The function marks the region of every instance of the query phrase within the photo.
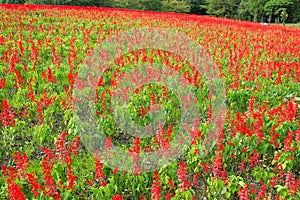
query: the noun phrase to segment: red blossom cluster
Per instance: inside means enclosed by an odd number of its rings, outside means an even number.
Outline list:
[[[179,162],[178,170],[177,172],[179,183],[180,183],[179,186],[183,191],[190,188],[192,184],[188,181],[187,176],[186,165],[183,161]]]
[[[300,136],[299,105],[294,97],[280,101],[274,108],[266,101],[260,104],[261,100],[257,92],[265,91],[269,85],[289,86],[286,82],[291,81],[297,85],[300,81],[299,31],[279,26],[262,26],[252,23],[207,17],[201,17],[151,12],[146,14],[142,11],[131,11],[99,8],[65,7],[24,5],[0,5],[0,9],[9,10],[20,17],[29,17],[23,13],[44,11],[51,18],[54,11],[61,14],[58,19],[69,19],[71,31],[82,33],[82,38],[78,39],[76,34],[67,39],[60,35],[53,37],[58,29],[60,34],[70,34],[70,29],[63,23],[57,27],[48,27],[43,24],[36,25],[36,17],[31,17],[26,24],[20,19],[12,17],[2,17],[0,30],[17,28],[9,26],[16,20],[19,32],[8,31],[6,36],[0,36],[0,44],[8,47],[1,52],[0,61],[8,66],[3,70],[4,74],[13,78],[0,78],[0,90],[9,93],[0,101],[0,129],[15,125],[19,118],[27,118],[32,111],[28,105],[32,103],[37,116],[38,125],[43,125],[45,110],[58,100],[63,111],[71,110],[74,101],[72,91],[75,86],[82,89],[88,84],[83,81],[76,84],[78,73],[78,63],[82,63],[82,56],[91,55],[91,40],[97,40],[97,44],[125,29],[135,28],[140,26],[153,27],[157,22],[157,27],[180,29],[205,47],[216,63],[222,76],[228,83],[226,94],[249,89],[247,85],[251,83],[251,96],[244,95],[249,104],[245,104],[247,112],[227,110],[228,127],[223,127],[224,122],[221,116],[217,116],[217,129],[211,132],[211,137],[206,140],[216,139],[216,151],[210,161],[198,159],[199,149],[194,150],[194,158],[203,172],[194,174],[190,177],[188,162],[179,161],[175,176],[178,180],[168,177],[165,181],[162,173],[154,172],[151,193],[152,199],[156,200],[164,198],[168,200],[195,187],[202,189],[204,193],[214,193],[213,189],[207,187],[201,188],[199,179],[210,177],[215,181],[224,181],[224,187],[230,187],[230,174],[240,176],[262,167],[262,162],[267,162],[269,170],[276,174],[268,180],[263,179],[255,183],[243,176],[246,183],[241,185],[236,193],[241,200],[270,198],[281,199],[280,194],[272,195],[274,188],[281,185],[296,199],[300,184],[298,169],[288,166],[288,162],[298,159]],[[44,156],[41,162],[43,180],[39,180],[37,172],[32,172],[30,162],[26,155],[16,152],[13,158],[15,167],[2,166],[3,176],[7,182],[9,199],[26,199],[25,190],[28,186],[36,199],[40,195],[58,199],[62,198],[60,191],[74,189],[76,177],[73,172],[73,155],[78,153],[80,136],[68,145],[65,138],[68,134],[64,132],[57,137],[54,150],[43,148]],[[130,64],[136,66],[142,62],[152,66],[156,60],[168,67],[183,72],[183,84],[189,84],[199,88],[204,86],[201,73],[189,63],[185,63],[181,57],[170,51],[141,49],[115,59],[114,64],[124,68]],[[158,132],[154,138],[154,148],[147,146],[141,151],[150,152],[163,150],[166,156],[170,155],[170,142],[174,127],[170,126],[166,131],[159,123]],[[94,168],[95,180],[85,180],[91,187],[98,183],[103,187],[110,185],[104,172],[104,165],[98,153],[94,152]],[[163,93],[159,96],[153,92],[150,98],[150,106],[137,108],[144,118],[156,105],[161,106],[163,100],[167,100],[168,92],[166,87],[162,86]],[[93,86],[102,87],[109,84],[112,89],[117,88],[119,79],[125,76],[123,71],[117,69],[112,72],[111,80],[95,79],[89,74]],[[142,140],[138,137],[133,142],[133,148],[129,150],[134,164],[134,175],[138,176],[142,174],[139,164]],[[102,112],[96,111],[105,120],[111,111],[106,97],[113,98],[113,93],[108,89],[104,89],[94,101],[102,100]],[[22,97],[27,101],[24,110],[16,108],[12,100],[7,97],[16,91],[21,91],[25,91]],[[96,26],[76,26],[78,19],[91,20],[98,17],[109,20],[111,26],[104,25],[101,20]],[[191,137],[191,145],[194,149],[203,138],[205,133],[195,128],[191,130],[187,128]],[[129,73],[134,84],[138,85],[157,75],[157,83],[162,78],[150,70],[147,77]],[[65,181],[54,179],[53,170],[58,164],[66,168]],[[209,104],[207,121],[211,124],[213,120],[213,105]],[[112,139],[108,138],[104,143],[108,153],[112,148]],[[191,102],[188,97],[181,96],[187,109]],[[122,200],[125,196],[120,194],[112,195],[113,200]],[[36,89],[39,82],[44,82],[46,88]],[[262,152],[259,148],[263,144],[268,147],[267,152]],[[213,88],[209,88],[209,100],[213,99]],[[255,142],[251,145],[243,143],[245,138]],[[68,13],[72,9],[75,13],[74,18],[70,19]],[[129,100],[125,89],[122,95],[124,101]],[[236,163],[236,171],[229,169],[228,160],[233,167]],[[143,86],[134,91],[136,95],[145,88]],[[26,38],[21,33],[25,30],[30,30]],[[41,66],[45,58],[50,60],[45,66]],[[44,40],[36,38],[36,34],[45,36]],[[287,124],[293,124],[292,129],[285,129]],[[227,157],[227,153],[234,149],[234,154]],[[198,127],[200,122],[195,120],[194,127]],[[83,40],[79,49],[77,40]],[[93,60],[87,60],[85,64],[90,65]],[[117,173],[118,168],[112,170],[113,175]],[[178,45],[181,41],[174,41],[174,46]],[[51,37],[42,35],[46,31]],[[70,49],[62,51],[68,44]],[[187,66],[191,72],[183,71]],[[139,199],[147,199],[142,194]],[[100,55],[106,59],[108,55]],[[167,191],[163,190],[168,184]],[[57,89],[54,93],[49,92]],[[197,199],[196,195],[191,198]],[[62,73],[65,77],[61,78]]]
[[[154,173],[152,187],[152,199],[155,200],[160,200],[161,196],[160,192],[161,192],[160,180],[158,172],[155,171]]]
[[[43,184],[39,181],[35,172],[28,173],[30,166],[30,161],[25,153],[23,155],[19,152],[15,152],[13,159],[16,166],[8,168],[2,165],[3,176],[5,177],[8,184],[9,198],[13,200],[18,199],[27,199],[21,188],[18,184],[19,181],[26,181],[31,187],[31,191],[34,195],[35,199],[40,194],[58,199],[61,199],[58,189],[61,188],[65,188],[72,191],[75,183],[76,176],[73,175],[72,168],[72,159],[71,155],[76,154],[79,146],[80,137],[75,138],[75,140],[70,144],[68,148],[64,147],[66,142],[64,138],[68,134],[64,132],[65,133],[60,134],[57,140],[56,145],[56,149],[52,150],[43,148],[45,155],[42,160],[42,164]],[[53,168],[55,164],[66,164],[68,170],[66,183],[67,181],[68,185],[64,187],[61,181],[59,186],[53,177],[52,172]]]
[[[0,114],[0,120],[3,126],[14,126],[15,124],[15,118],[14,120],[15,115],[14,111],[11,105],[7,102],[6,98],[4,98],[2,102],[2,112]]]

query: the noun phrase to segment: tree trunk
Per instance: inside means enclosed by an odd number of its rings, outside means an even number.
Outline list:
[[[257,18],[258,14],[258,8],[256,8],[254,14],[254,21],[257,22],[258,22]]]

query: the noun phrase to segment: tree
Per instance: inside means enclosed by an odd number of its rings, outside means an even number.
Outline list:
[[[0,0],[0,4],[24,4],[25,2],[25,0]]]
[[[206,0],[206,5],[202,6],[202,7],[206,9],[207,14],[214,15],[220,17],[226,17],[233,18],[237,18],[237,12],[238,4],[241,2],[238,0]]]
[[[270,0],[265,4],[264,9],[265,13],[269,16],[269,20],[268,18],[269,24],[272,20],[273,14],[276,16],[275,21],[275,22],[279,23],[280,19],[281,12],[287,12],[287,8],[288,10],[294,2],[291,0]]]
[[[294,2],[292,6],[291,4],[291,9],[289,10],[291,10],[287,20],[288,22],[295,23],[300,22],[300,0],[296,0],[292,1]]]
[[[286,8],[283,8],[280,15],[281,19],[284,25],[285,24],[285,20],[286,21],[288,17],[288,13],[286,12]]]
[[[112,0],[112,3],[113,7],[122,8],[128,8],[129,6],[130,1],[128,0]]]
[[[263,22],[264,20],[265,13],[264,11],[264,7],[266,3],[269,0],[242,0],[239,5],[238,7],[238,11],[239,19],[256,21],[256,22],[260,21]]]
[[[223,5],[224,3],[224,1],[220,0],[215,0],[217,1],[211,0],[206,0],[206,5],[202,6],[205,10],[206,9],[207,14],[218,16],[224,16],[225,14],[225,9]]]
[[[161,10],[162,4],[161,0],[141,0],[142,5],[143,5],[142,9],[144,10],[148,10],[159,11]]]
[[[205,6],[205,0],[190,0],[190,13],[195,14],[202,14],[202,15],[206,14],[206,10],[202,7]]]
[[[162,11],[169,12],[185,13],[189,13],[191,9],[190,1],[188,0],[163,0],[162,3]]]
[[[83,6],[95,6],[110,7],[110,1],[106,0],[24,0],[26,4],[38,4],[55,5],[66,5]]]
[[[238,11],[239,19],[244,20],[252,21],[251,20],[251,10],[250,12],[251,8],[250,10],[251,5],[251,1],[247,0],[242,0],[239,5],[238,8],[237,13]]]

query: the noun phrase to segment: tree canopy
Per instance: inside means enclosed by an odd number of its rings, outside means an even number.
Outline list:
[[[60,5],[93,6],[112,7],[133,9],[172,12],[182,13],[201,14],[207,14],[222,17],[261,22],[275,22],[279,23],[283,22],[291,22],[293,23],[300,22],[300,0],[0,0],[0,4],[41,4]]]

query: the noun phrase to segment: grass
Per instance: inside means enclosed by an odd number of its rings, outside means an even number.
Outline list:
[[[284,24],[287,26],[292,26],[298,28],[300,28],[300,23],[290,23],[288,24]]]

